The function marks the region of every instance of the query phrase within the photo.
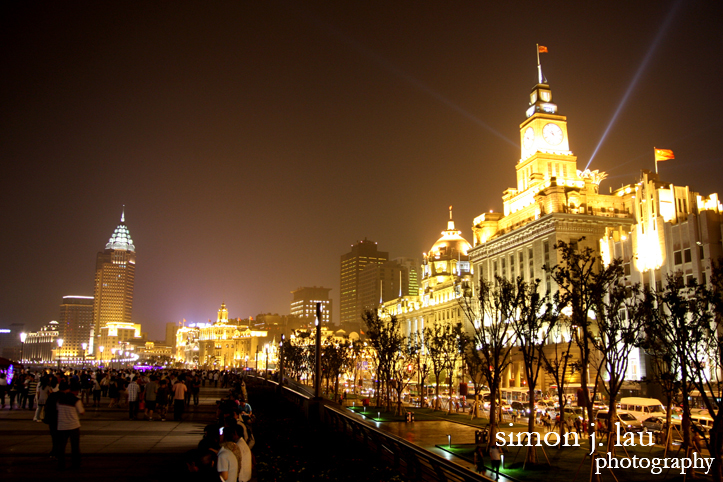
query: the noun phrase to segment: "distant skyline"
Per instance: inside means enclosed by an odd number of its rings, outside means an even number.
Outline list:
[[[659,164],[661,178],[706,194],[722,191],[720,81],[723,77],[723,5],[709,1],[571,2],[319,2],[270,0],[266,2],[145,2],[123,5],[88,2],[7,2],[0,9],[2,115],[0,153],[3,164],[3,261],[0,270],[0,325],[20,322],[34,330],[58,317],[63,295],[92,295],[95,260],[119,222],[122,208],[138,254],[132,319],[154,338],[164,338],[166,322],[213,320],[223,300],[235,319],[266,312],[288,314],[293,290],[307,285],[331,288],[335,320],[339,320],[340,256],[365,236],[391,255],[421,258],[445,229],[450,204],[456,225],[470,242],[472,219],[483,212],[502,210],[501,192],[516,184],[514,167],[520,156],[519,131],[537,75],[536,44],[548,47],[540,60],[560,113],[568,118],[570,147],[582,167],[608,172],[601,190],[635,181],[641,169],[653,169],[653,147],[672,149],[677,159]]]

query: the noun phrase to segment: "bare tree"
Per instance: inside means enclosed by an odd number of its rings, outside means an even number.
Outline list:
[[[548,340],[549,335],[556,325],[557,319],[553,314],[553,309],[548,297],[540,293],[539,287],[541,282],[538,278],[528,284],[519,276],[516,281],[518,294],[517,315],[511,321],[511,326],[514,331],[517,350],[522,356],[529,397],[528,406],[528,431],[533,433],[535,418],[535,391],[539,378],[540,370],[543,365],[542,358],[542,350]],[[537,453],[535,448],[532,444],[528,444],[526,463],[537,463]]]
[[[614,435],[616,431],[612,421],[617,420],[617,411],[615,401],[624,383],[632,350],[640,344],[644,319],[647,312],[646,308],[642,305],[639,286],[629,287],[614,285],[609,293],[598,293],[594,305],[596,322],[595,326],[596,332],[592,339],[593,345],[600,354],[603,361],[602,365],[608,377],[604,382],[611,401],[608,413],[608,452],[614,454],[616,441]],[[620,265],[619,278],[624,274]]]
[[[454,348],[451,342],[454,331],[453,325],[444,323],[436,323],[425,328],[425,344],[427,351],[427,356],[431,363],[431,370],[436,380],[435,389],[435,401],[433,407],[434,410],[441,410],[440,386],[442,382],[442,375],[448,367],[447,351]],[[446,376],[451,376],[448,372]]]
[[[593,421],[593,399],[589,393],[590,379],[589,370],[594,359],[593,328],[594,322],[590,316],[594,311],[595,305],[601,293],[608,293],[619,277],[621,266],[619,260],[604,267],[601,257],[596,255],[594,250],[588,246],[578,250],[578,242],[584,241],[584,237],[575,242],[567,243],[560,241],[553,246],[559,251],[561,262],[554,267],[544,267],[558,286],[557,301],[561,310],[569,310],[572,336],[579,350],[579,357],[577,363],[580,373],[581,391],[581,402],[587,413],[587,420]],[[563,404],[561,404],[561,426],[564,420]]]
[[[490,441],[495,440],[498,426],[497,413],[497,406],[503,374],[510,362],[510,352],[512,348],[515,336],[514,332],[510,326],[510,321],[516,316],[519,295],[516,284],[497,276],[494,281],[488,282],[481,276],[477,296],[472,296],[469,290],[465,290],[465,295],[458,299],[463,311],[473,327],[474,333],[471,343],[479,352],[483,361],[481,368],[484,377],[488,382],[491,390],[489,414],[490,418]]]
[[[375,310],[366,310],[362,316],[367,328],[367,335],[369,342],[373,348],[373,358],[377,367],[377,377],[379,385],[379,396],[385,396],[383,401],[386,405],[386,410],[391,411],[391,384],[396,358],[404,347],[405,338],[402,334],[399,320],[396,316],[385,313],[381,314]]]

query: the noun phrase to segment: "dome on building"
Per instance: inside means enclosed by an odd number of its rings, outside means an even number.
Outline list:
[[[428,254],[433,257],[438,254],[441,256],[449,256],[453,254],[458,255],[466,256],[471,248],[471,246],[469,242],[461,236],[461,231],[455,229],[455,225],[452,216],[452,208],[450,205],[450,217],[447,229],[441,233],[442,237],[433,245]]]
[[[111,237],[106,245],[106,249],[133,251],[135,251],[135,247],[134,245],[128,229],[124,222],[124,210],[121,217],[121,223],[116,228]]]

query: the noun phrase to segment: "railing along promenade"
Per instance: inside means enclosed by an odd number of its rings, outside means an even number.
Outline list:
[[[314,399],[311,389],[301,385],[297,385],[287,379],[293,385],[280,387],[282,396],[297,406],[310,420],[322,423],[362,444],[370,453],[374,454],[410,480],[428,482],[436,481],[443,482],[476,482],[493,480],[477,474],[392,434],[378,428],[370,421],[326,399]],[[260,379],[275,386],[278,391],[280,386],[276,381]]]

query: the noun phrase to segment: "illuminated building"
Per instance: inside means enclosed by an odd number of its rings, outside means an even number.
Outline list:
[[[461,286],[471,282],[474,271],[470,262],[469,251],[472,245],[461,235],[462,231],[455,229],[451,205],[446,230],[441,232],[442,236],[433,244],[428,253],[424,253],[421,268],[421,279],[418,295],[402,296],[382,304],[383,313],[396,316],[401,322],[406,335],[423,337],[425,328],[437,323],[453,324],[462,323],[465,327],[469,324],[459,305],[459,298],[461,294]]]
[[[311,319],[311,323],[315,323],[316,315],[316,304],[321,302],[321,323],[326,325],[331,323],[331,319],[332,302],[329,297],[330,288],[316,287],[303,287],[291,292],[294,296],[290,306],[290,315],[299,318]]]
[[[351,251],[341,256],[340,307],[340,323],[359,323],[361,319],[362,309],[359,299],[359,279],[361,271],[369,264],[381,264],[387,261],[389,257],[387,252],[378,251],[377,243],[369,240],[365,239],[352,246]]]
[[[64,296],[62,304],[60,306],[60,317],[58,322],[59,336],[64,340],[63,345],[59,352],[60,358],[65,360],[76,359],[81,359],[85,355],[92,354],[94,298],[89,296]],[[86,343],[86,350],[83,350],[82,343]]]
[[[112,325],[114,326],[104,335],[112,338],[119,329],[123,331],[134,329],[131,317],[132,311],[136,256],[135,248],[122,212],[121,221],[113,233],[103,252],[97,254],[93,314],[94,332],[96,336],[103,333],[103,329]],[[101,342],[96,346],[103,346],[107,348],[107,344]],[[88,352],[95,352],[92,344]]]
[[[661,290],[668,275],[681,274],[687,283],[694,279],[700,284],[708,284],[712,267],[723,255],[723,247],[721,243],[721,215],[723,208],[716,193],[705,197],[686,186],[677,186],[671,183],[661,181],[658,174],[644,170],[639,182],[621,188],[615,191],[634,215],[635,223],[632,227],[610,227],[600,241],[600,248],[604,262],[608,263],[615,258],[623,258],[627,283],[637,283]]]
[[[24,351],[24,358],[33,362],[50,362],[54,361],[54,356],[57,345],[56,341],[59,337],[59,323],[56,321],[52,321],[42,327],[39,331],[28,333],[25,344]]]
[[[176,348],[176,360],[186,364],[202,367],[220,369],[233,368],[256,367],[255,363],[258,359],[257,353],[261,351],[264,339],[267,335],[267,331],[253,330],[247,325],[242,324],[242,319],[229,319],[228,312],[225,303],[221,304],[215,324],[207,323],[192,324],[177,331]]]
[[[542,280],[541,290],[551,293],[558,289],[551,277],[542,270],[543,266],[554,266],[560,262],[559,253],[553,246],[560,241],[570,244],[579,250],[589,247],[596,253],[600,253],[600,241],[611,228],[629,231],[635,222],[631,205],[615,193],[601,194],[599,187],[606,174],[598,171],[578,170],[577,159],[570,150],[566,117],[558,113],[557,105],[552,102],[552,93],[549,85],[540,73],[539,83],[533,87],[530,96],[530,106],[520,127],[521,156],[516,165],[517,186],[503,191],[503,213],[488,212],[480,215],[473,220],[474,237],[470,257],[477,276],[491,282],[498,276],[512,280],[521,276],[525,281]],[[503,378],[502,388],[523,386],[524,374],[521,360],[514,358]],[[580,387],[571,382],[569,388]]]

